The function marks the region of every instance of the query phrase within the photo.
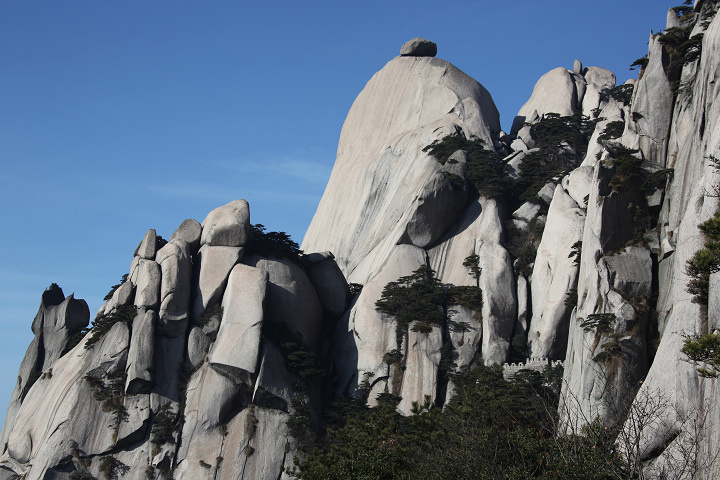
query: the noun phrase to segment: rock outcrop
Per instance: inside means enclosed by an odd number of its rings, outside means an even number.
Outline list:
[[[617,428],[619,452],[629,444],[648,475],[672,475],[692,450],[698,479],[720,476],[717,458],[720,435],[717,379],[702,378],[680,352],[686,337],[720,329],[720,273],[709,274],[708,305],[701,305],[688,291],[687,262],[706,242],[698,226],[718,211],[720,124],[717,79],[720,75],[720,24],[710,2],[696,2],[693,14],[668,13],[668,26],[695,40],[697,51],[682,58],[663,33],[650,37],[648,59],[637,80],[618,85],[612,72],[575,61],[572,70],[557,67],[542,77],[517,116],[509,136],[500,130],[499,115],[488,92],[476,81],[436,55],[436,44],[416,37],[368,83],[353,104],[342,131],[332,175],[300,249],[250,225],[249,203],[240,199],[211,211],[202,223],[186,219],[166,241],[150,228],[135,249],[129,272],[100,309],[89,332],[89,307],[53,284],[44,294],[32,330],[35,336],[22,363],[0,441],[0,478],[69,478],[70,474],[140,479],[290,478],[294,455],[303,455],[304,429],[323,430],[322,405],[346,395],[372,406],[391,401],[401,414],[412,414],[414,402],[443,406],[455,395],[452,372],[480,365],[506,364],[508,378],[524,367],[564,366],[558,425],[564,433],[582,434],[590,423]],[[452,145],[464,145],[436,157],[432,147]],[[397,309],[412,301],[411,316]],[[423,302],[411,296],[421,284]]]

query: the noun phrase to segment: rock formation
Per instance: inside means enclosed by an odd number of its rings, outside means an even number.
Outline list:
[[[237,200],[211,211],[202,223],[186,219],[166,242],[150,228],[136,249],[127,274],[99,310],[90,331],[88,306],[54,285],[44,292],[32,329],[35,336],[22,363],[0,441],[0,479],[88,478],[103,475],[125,479],[290,478],[294,455],[301,454],[305,427],[322,430],[323,403],[346,395],[374,405],[389,398],[404,415],[426,399],[440,407],[453,396],[452,372],[459,368],[508,363],[508,378],[523,368],[565,364],[559,415],[561,433],[581,433],[591,422],[617,428],[620,449],[631,436],[646,475],[672,474],[692,446],[698,478],[716,478],[720,471],[716,458],[720,436],[717,380],[701,377],[680,352],[686,336],[720,329],[720,273],[710,274],[708,306],[698,304],[688,290],[687,262],[706,242],[698,225],[717,212],[720,176],[713,158],[720,158],[720,109],[716,84],[720,69],[720,28],[712,2],[696,2],[693,13],[669,11],[668,25],[694,41],[683,51],[664,34],[651,35],[647,60],[637,79],[618,86],[613,73],[575,61],[572,69],[556,68],[544,75],[517,116],[509,135],[500,130],[499,115],[487,90],[436,54],[436,44],[420,38],[412,39],[367,84],[354,103],[343,126],[333,173],[299,252],[298,245],[251,224],[248,202]],[[395,309],[392,294],[410,295],[418,284],[430,306],[407,317]]]

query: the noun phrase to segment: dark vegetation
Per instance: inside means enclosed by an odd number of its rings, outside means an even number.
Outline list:
[[[443,409],[436,408],[427,397],[423,404],[413,404],[413,415],[404,418],[396,412],[391,398],[381,398],[378,406],[370,410],[358,402],[346,400],[328,413],[328,435],[302,460],[296,459],[295,476],[304,480],[327,479],[516,479],[520,478],[591,479],[630,478],[616,451],[614,440],[616,431],[593,424],[586,428],[583,436],[558,436],[556,411],[562,373],[561,368],[549,368],[542,372],[522,371],[510,381],[504,381],[500,367],[479,367],[468,370],[462,370],[453,376],[453,382],[457,385],[456,394]]]
[[[295,261],[299,261],[303,254],[297,243],[293,241],[289,235],[284,232],[276,232],[272,231],[268,232],[262,224],[250,225],[251,234],[249,239],[245,246],[245,255],[251,255],[253,254],[262,256],[280,258],[286,258]]]
[[[444,166],[451,155],[459,150],[465,151],[468,157],[468,179],[478,194],[487,198],[498,198],[504,196],[509,186],[503,170],[502,159],[494,150],[486,148],[483,141],[476,137],[466,138],[464,134],[460,131],[445,137],[424,148],[423,151],[428,153]]]
[[[115,439],[119,429],[120,423],[126,419],[128,415],[124,402],[124,393],[126,377],[125,371],[121,371],[109,374],[96,375],[91,372],[85,375],[84,379],[93,391],[93,398],[101,403],[103,412],[112,412],[114,422],[113,426]]]
[[[716,332],[709,332],[707,322],[710,282],[710,274],[720,272],[720,209],[718,209],[711,218],[700,224],[699,228],[705,238],[704,247],[696,252],[686,265],[686,273],[690,278],[686,290],[694,296],[693,301],[701,305],[704,318],[701,328],[705,331],[691,335],[686,335],[682,351],[690,361],[701,364],[697,369],[699,376],[711,378],[717,378],[720,374],[720,335]],[[709,160],[716,171],[720,171],[720,160],[712,155]],[[720,185],[715,185],[713,191],[706,194],[711,197],[720,197]]]
[[[123,322],[132,323],[137,313],[137,308],[133,305],[127,305],[118,307],[109,313],[97,316],[89,330],[85,330],[81,332],[81,339],[85,334],[89,332],[89,336],[85,344],[85,349],[90,349],[96,343],[118,322]]]

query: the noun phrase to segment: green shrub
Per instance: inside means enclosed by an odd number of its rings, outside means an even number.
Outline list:
[[[105,335],[116,323],[121,322],[132,323],[137,313],[137,308],[133,305],[127,305],[118,307],[109,313],[100,315],[96,317],[89,331],[89,336],[84,346],[85,349],[89,349]],[[88,331],[84,331],[83,334],[88,333]]]
[[[618,120],[607,123],[602,133],[598,136],[597,143],[602,144],[608,140],[614,139],[620,137],[624,130],[625,124],[623,120]]]
[[[376,309],[381,312],[393,316],[397,322],[396,333],[397,348],[401,347],[405,335],[408,331],[410,323],[416,321],[426,326],[434,324],[443,325],[445,320],[445,315],[443,307],[445,303],[445,294],[439,281],[435,276],[435,272],[430,267],[422,266],[411,275],[403,277],[394,282],[390,282],[384,287],[381,297],[376,303]]]
[[[123,284],[127,281],[129,274],[128,275],[127,273],[122,275],[120,283],[117,284],[112,286],[110,290],[105,296],[102,300],[106,301],[110,300],[117,289]]]
[[[720,334],[714,333],[701,335],[686,336],[684,342],[681,352],[687,356],[692,362],[706,364],[696,369],[700,376],[708,378],[717,378],[720,374]]]
[[[449,161],[449,157],[458,150],[463,150],[467,155],[468,179],[480,195],[487,198],[501,198],[509,188],[509,184],[503,172],[502,158],[494,151],[485,148],[483,141],[476,137],[467,139],[462,132],[458,131],[428,145],[422,150],[433,157],[443,165]],[[460,180],[455,179],[455,184],[460,186]]]
[[[299,249],[299,245],[291,239],[289,235],[284,232],[268,232],[262,224],[250,225],[250,237],[245,246],[245,254],[252,254],[269,257],[286,258],[297,262],[303,256],[303,252]]]

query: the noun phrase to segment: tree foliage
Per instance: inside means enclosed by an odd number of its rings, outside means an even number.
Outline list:
[[[555,430],[556,418],[555,414],[562,371],[551,367],[542,372],[521,371],[510,381],[503,380],[501,367],[480,367],[455,374],[453,381],[457,386],[455,396],[443,409],[435,408],[429,398],[413,405],[412,416],[400,416],[390,403],[382,403],[373,409],[355,410],[346,417],[343,426],[329,429],[326,440],[302,460],[296,460],[295,477],[305,480],[326,479],[506,479],[529,478],[562,479],[609,479],[621,467],[610,432],[600,427],[586,437],[558,437]]]
[[[284,232],[267,231],[264,225],[260,224],[250,225],[251,235],[245,247],[246,254],[253,254],[270,257],[285,258],[295,261],[297,261],[304,255],[298,244],[292,240],[288,234]]]
[[[487,198],[498,198],[503,196],[509,188],[509,183],[504,174],[502,160],[494,150],[486,149],[483,141],[476,137],[466,138],[463,132],[459,131],[434,142],[423,149],[443,165],[449,161],[451,155],[461,149],[468,155],[468,179],[480,195]]]

